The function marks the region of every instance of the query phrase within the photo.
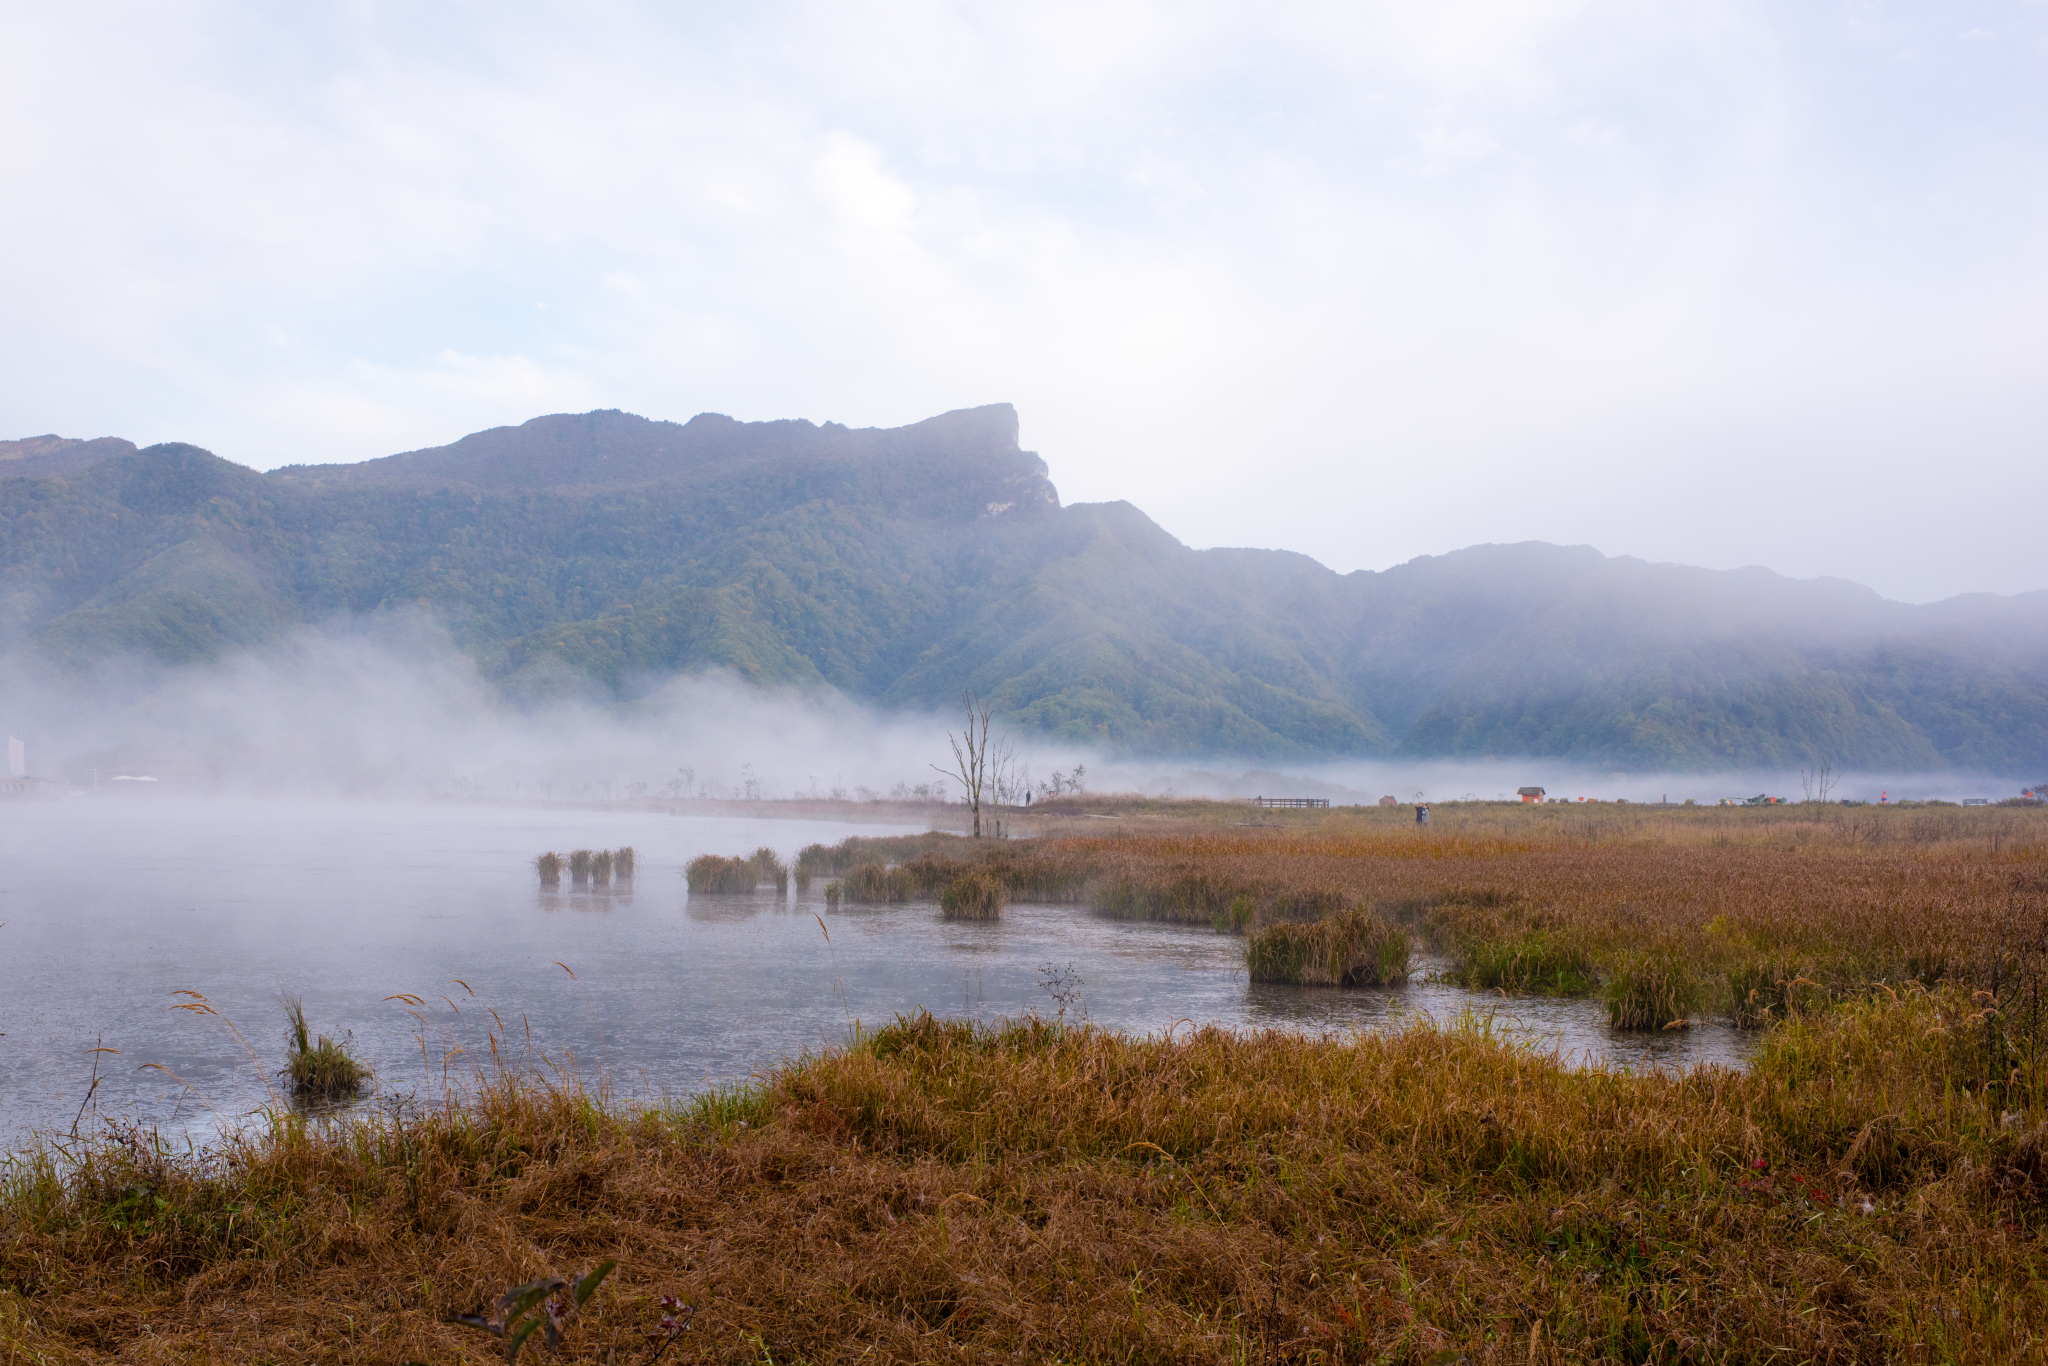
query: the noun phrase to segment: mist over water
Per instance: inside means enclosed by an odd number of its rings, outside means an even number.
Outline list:
[[[819,896],[689,895],[679,873],[690,857],[771,846],[788,858],[803,844],[918,827],[451,804],[118,799],[12,805],[0,827],[0,999],[8,1002],[0,1061],[0,1147],[116,1118],[203,1142],[272,1101],[285,1054],[279,992],[302,997],[312,1029],[342,1040],[378,1074],[374,1103],[430,1103],[499,1059],[606,1082],[617,1099],[657,1102],[744,1080],[783,1060],[845,1043],[856,1020],[870,1027],[916,1009],[985,1020],[1056,1012],[1143,1034],[1196,1025],[1346,1032],[1489,1011],[1494,1027],[1574,1059],[1653,1065],[1740,1061],[1747,1042],[1723,1027],[1649,1036],[1610,1034],[1596,1001],[1506,1001],[1419,980],[1406,988],[1349,991],[1248,984],[1241,938],[1203,928],[1103,920],[1076,906],[1012,906],[999,923],[948,924],[930,903],[827,911]],[[537,850],[627,845],[638,851],[637,879],[606,891],[541,891],[529,864]],[[217,1015],[180,1009],[200,993]]]
[[[0,725],[26,742],[30,771],[77,790],[148,777],[161,790],[254,796],[575,801],[693,797],[732,799],[959,797],[959,785],[944,778],[951,713],[873,708],[829,689],[761,688],[724,671],[639,681],[627,701],[610,698],[570,670],[528,669],[503,687],[485,676],[431,613],[410,609],[292,631],[278,644],[233,655],[216,664],[173,667],[120,660],[77,674],[14,653],[0,663]],[[1189,797],[1312,796],[1348,803],[1514,799],[1518,787],[1543,786],[1552,798],[1673,802],[1818,795],[1811,774],[1749,767],[1716,772],[1622,772],[1609,765],[1554,758],[1282,760],[1135,758],[1029,735],[1013,736],[1020,775],[1037,789],[1082,767],[1088,789]],[[2003,798],[2018,795],[2010,776],[1955,772],[1835,772],[1828,795],[1851,800]]]

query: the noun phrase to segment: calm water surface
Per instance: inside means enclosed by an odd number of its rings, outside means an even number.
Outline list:
[[[1425,982],[1388,990],[1337,991],[1248,984],[1238,939],[1197,928],[1105,922],[1076,907],[1013,906],[996,925],[945,924],[930,904],[827,912],[816,896],[788,904],[774,895],[688,897],[680,873],[693,856],[775,847],[787,860],[803,845],[914,828],[801,821],[436,806],[198,803],[139,797],[0,806],[0,1144],[15,1145],[30,1132],[68,1133],[89,1090],[95,1056],[103,1077],[82,1122],[119,1116],[203,1138],[265,1102],[268,1074],[283,1063],[280,991],[302,997],[315,1030],[342,1037],[377,1070],[380,1097],[429,1096],[498,1047],[605,1074],[625,1098],[658,1100],[744,1079],[780,1060],[843,1043],[852,1020],[872,1025],[914,1008],[983,1019],[1057,1010],[1049,975],[1079,980],[1068,1011],[1134,1033],[1165,1031],[1179,1022],[1343,1033],[1486,1010],[1496,1027],[1573,1058],[1636,1067],[1743,1061],[1746,1041],[1725,1027],[1649,1036],[1611,1033],[1593,1002],[1501,999]],[[539,892],[528,864],[540,850],[631,844],[640,854],[636,884],[607,893]],[[200,992],[219,1014],[174,1009]]]

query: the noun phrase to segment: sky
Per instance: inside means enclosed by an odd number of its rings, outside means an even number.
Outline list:
[[[1,4],[6,37],[0,137],[0,434],[187,440],[250,466],[372,458],[547,413],[612,407],[679,421],[701,411],[889,427],[972,404],[1011,401],[1067,502],[1129,499],[1188,544],[1287,547],[1349,572],[1488,541],[1549,540],[1657,560],[1849,578],[1905,600],[2048,588],[2038,509],[2048,502],[2048,2],[1800,3],[1427,0],[1422,3],[664,3]]]

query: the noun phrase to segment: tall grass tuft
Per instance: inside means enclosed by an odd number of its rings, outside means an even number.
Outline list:
[[[593,858],[592,850],[578,849],[570,854],[568,862],[573,886],[588,886],[592,868]]]
[[[1486,990],[1501,990],[1556,995],[1582,996],[1594,989],[1595,969],[1588,953],[1571,937],[1552,930],[1533,930],[1480,940],[1462,946],[1454,978],[1464,986]]]
[[[1827,1004],[1829,996],[1821,983],[1812,979],[1803,965],[1786,960],[1762,960],[1736,966],[1725,975],[1731,1019],[1739,1029],[1760,1029],[1777,1022],[1796,1019]]]
[[[827,883],[824,889],[824,896],[828,909],[836,910],[840,905],[844,895],[844,890],[842,882],[834,880]]]
[[[1684,1027],[1692,1023],[1706,993],[1695,969],[1676,949],[1665,948],[1624,954],[1610,971],[1606,994],[1611,1026],[1619,1029],[1649,1031]]]
[[[369,1082],[370,1070],[327,1036],[312,1037],[301,1000],[293,996],[279,996],[287,1020],[287,1065],[283,1073],[290,1079],[293,1098],[303,1104],[329,1105],[355,1098]]]
[[[707,854],[691,861],[686,867],[685,874],[688,887],[692,893],[712,892],[721,893],[753,892],[759,883],[759,871],[753,859],[723,857]]]
[[[614,856],[611,850],[598,850],[591,855],[590,874],[592,884],[596,886],[610,886],[614,865]]]
[[[630,846],[625,846],[613,851],[614,875],[619,882],[630,882],[634,880],[636,864],[635,850]]]
[[[842,895],[847,902],[874,904],[906,902],[913,895],[914,886],[911,874],[903,868],[886,868],[879,864],[867,863],[851,868],[841,880]]]
[[[756,849],[751,859],[761,880],[774,882],[778,894],[787,895],[791,871],[772,848],[764,846]]]
[[[560,854],[550,851],[537,856],[533,862],[538,874],[540,886],[544,888],[559,888],[564,861]]]
[[[942,917],[948,920],[990,921],[998,920],[1008,900],[1008,888],[1001,879],[986,872],[971,872],[958,877],[944,888],[941,898]]]
[[[1389,924],[1370,912],[1351,910],[1314,921],[1280,921],[1252,931],[1245,946],[1248,974],[1254,982],[1353,987],[1399,984],[1407,980],[1412,950],[1407,929]]]

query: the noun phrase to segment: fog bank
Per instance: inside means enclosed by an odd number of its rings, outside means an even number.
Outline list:
[[[55,791],[372,799],[590,802],[638,798],[958,800],[961,787],[933,770],[950,765],[951,714],[880,711],[832,691],[756,687],[724,672],[648,681],[632,702],[609,701],[567,677],[551,697],[506,698],[427,612],[408,611],[296,630],[280,643],[211,664],[169,668],[128,659],[76,675],[19,655],[0,663],[1,727],[24,743],[27,770]],[[1223,757],[1201,762],[1115,758],[1083,747],[1013,735],[1020,784],[1041,794],[1081,773],[1086,789],[1194,797],[1309,796],[1347,803],[1512,799],[1522,786],[1543,786],[1550,797],[1709,802],[1765,794],[1797,800],[1818,791],[1798,773],[1758,770],[1684,774],[1630,773],[1554,759],[1512,758],[1475,762],[1378,759],[1276,764]],[[1829,796],[1859,800],[2002,798],[2018,795],[2012,781],[1967,773],[1843,773],[1832,775]]]

